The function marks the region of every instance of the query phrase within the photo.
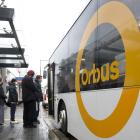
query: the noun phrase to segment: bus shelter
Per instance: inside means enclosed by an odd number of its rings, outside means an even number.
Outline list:
[[[9,27],[8,31],[6,28],[0,29],[0,63],[0,68],[27,68],[28,66],[25,59],[24,54],[25,49],[21,47],[16,31],[13,21],[14,15],[14,9],[12,8],[6,8],[0,7],[0,23],[3,23],[1,25],[9,26]],[[4,41],[6,42],[6,44],[10,42],[12,40],[14,40],[15,43],[8,46],[2,45],[2,43],[1,42]]]

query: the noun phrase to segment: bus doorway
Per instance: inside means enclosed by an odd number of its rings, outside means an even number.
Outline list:
[[[48,114],[54,116],[54,88],[55,74],[55,63],[54,63],[50,64],[50,65],[48,69]]]

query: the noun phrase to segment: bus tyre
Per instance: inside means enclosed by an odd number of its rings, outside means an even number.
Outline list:
[[[59,123],[60,129],[63,133],[67,134],[67,116],[66,109],[65,105],[62,105],[59,112]]]

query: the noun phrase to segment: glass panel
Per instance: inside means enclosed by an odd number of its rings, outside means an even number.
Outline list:
[[[96,11],[97,9],[97,0],[94,0],[93,2],[92,0],[90,4],[82,14],[78,20],[72,28],[69,34],[70,35],[69,44],[70,44],[69,47],[70,56],[69,61],[70,78],[69,87],[70,91],[75,91],[75,69],[77,56],[79,49],[81,41],[82,38],[86,28],[89,21]],[[94,53],[96,42],[96,36],[95,38],[96,31],[94,31],[94,32],[90,37],[90,38],[87,43],[84,50],[83,55],[82,61],[81,64],[80,72],[82,72],[83,69],[87,67],[89,69],[90,69],[95,57]],[[80,81],[81,86],[81,90],[93,89],[93,86],[89,87],[89,85],[83,86],[81,82]]]
[[[125,86],[135,86],[140,85],[140,79],[138,72],[140,69],[139,65],[136,64],[139,63],[140,59],[140,52],[139,54],[140,48],[140,35],[139,31],[140,27],[140,7],[139,9],[140,1],[138,0],[123,0],[119,1],[109,0],[99,0],[99,8],[104,5],[112,1],[113,2],[119,2],[119,6],[120,4],[124,5],[121,7],[120,5],[120,10],[114,8],[115,13],[105,15],[111,18],[113,22],[120,22],[118,27],[117,26],[123,35],[123,39],[122,36],[117,40],[112,42],[109,46],[107,42],[111,42],[110,38],[111,39],[113,39],[113,35],[118,34],[119,35],[118,29],[115,29],[114,25],[103,25],[107,27],[104,30],[103,27],[99,27],[99,35],[101,39],[99,39],[99,47],[101,43],[106,45],[105,46],[108,50],[112,49],[124,48],[126,49],[121,49],[119,53],[113,54],[112,56],[107,52],[105,52],[103,49],[99,51],[101,55],[106,53],[107,59],[111,59],[113,55],[114,55],[114,59],[118,61],[119,62],[119,66],[118,66],[120,74],[118,80],[112,81],[115,84],[111,83],[110,87],[114,87],[123,86],[124,76],[125,74]],[[106,17],[100,14],[99,15],[99,24],[101,20],[102,22],[102,18]],[[108,31],[109,30],[113,30],[112,31],[111,35]],[[107,8],[104,12],[108,12]],[[117,13],[121,12],[122,14],[122,15]],[[104,87],[106,85],[100,84]],[[136,26],[135,22],[136,23],[138,24]],[[105,35],[105,38],[102,36]],[[124,17],[120,17],[120,15],[122,16]],[[109,20],[108,23],[110,23]]]
[[[94,83],[94,76],[93,71],[94,65],[97,66],[98,66],[98,55],[97,40],[97,30],[98,29],[94,30],[90,36],[90,38],[89,38],[85,48],[83,54],[81,65],[80,71],[81,75],[81,83],[80,81],[81,86],[81,90],[91,90],[96,89],[98,88],[98,84]]]
[[[51,63],[53,63],[54,61],[55,65],[55,81],[54,79],[55,83],[55,92],[53,93],[63,93],[67,91],[68,91],[68,81],[69,83],[68,78],[68,37],[66,37],[65,40],[63,40],[53,55],[53,57],[51,59]]]
[[[122,40],[120,35],[114,26],[110,24],[100,24],[102,25],[98,26],[98,43],[99,57],[98,61],[99,63],[98,68],[100,68],[100,88],[110,88],[123,86],[124,82],[125,72],[125,62],[126,64],[124,48]]]

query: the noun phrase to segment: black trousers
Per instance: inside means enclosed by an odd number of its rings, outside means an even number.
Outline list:
[[[22,103],[24,104],[23,119],[24,126],[33,125],[34,120],[35,122],[36,114],[36,102],[34,101],[30,101],[32,102],[26,102]]]
[[[10,111],[11,121],[15,121],[15,117],[16,107],[16,103],[11,103]]]

